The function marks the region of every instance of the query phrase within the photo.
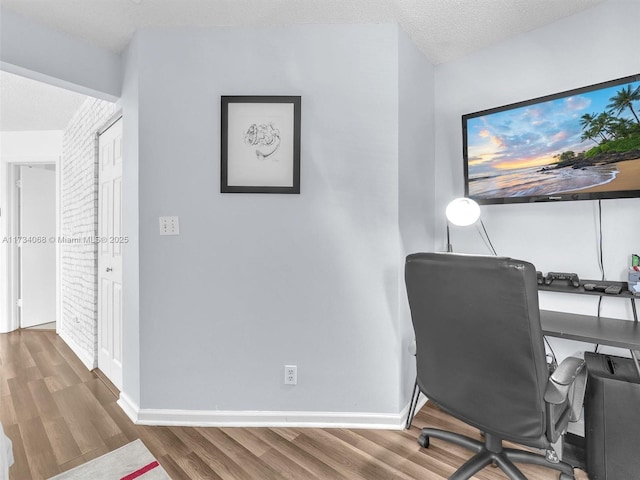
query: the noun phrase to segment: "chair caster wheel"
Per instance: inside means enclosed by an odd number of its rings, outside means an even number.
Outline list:
[[[430,439],[429,441],[429,436],[428,436],[425,434],[421,434],[418,439],[418,442],[422,447],[427,448],[429,447]]]
[[[569,475],[564,473],[560,473],[559,478],[559,480],[575,480],[575,479],[574,475]]]

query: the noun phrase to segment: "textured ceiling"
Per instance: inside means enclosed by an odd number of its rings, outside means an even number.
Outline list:
[[[447,62],[520,33],[534,29],[593,6],[603,0],[0,0],[0,6],[72,34],[115,52],[120,52],[127,44],[135,30],[143,26],[238,26],[345,23],[399,23],[434,65]]]
[[[0,131],[58,130],[64,129],[81,104],[87,97],[83,95],[5,72],[0,72]]]
[[[314,24],[399,23],[433,64],[444,63],[589,8],[604,0],[0,0],[0,7],[28,17],[35,21],[66,32],[114,52],[121,52],[137,29],[146,26],[260,26]],[[0,76],[0,130],[29,130],[62,129],[85,97],[2,72]]]

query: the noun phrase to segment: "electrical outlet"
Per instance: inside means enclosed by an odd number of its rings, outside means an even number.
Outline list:
[[[179,217],[175,216],[164,216],[159,218],[160,235],[179,235]]]
[[[293,365],[285,365],[284,370],[285,375],[284,376],[284,384],[289,385],[296,385],[297,383],[297,366]]]

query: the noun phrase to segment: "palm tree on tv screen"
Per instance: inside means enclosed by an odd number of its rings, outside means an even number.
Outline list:
[[[640,124],[640,119],[634,110],[632,102],[636,101],[640,101],[640,86],[633,91],[630,84],[625,88],[623,88],[617,92],[615,96],[610,99],[611,103],[607,105],[607,108],[613,109],[619,115],[625,108],[629,109],[635,118],[638,124]]]
[[[612,118],[608,113],[603,112],[597,115],[595,114],[583,114],[580,119],[580,125],[582,126],[583,132],[581,140],[591,139],[599,145],[609,140],[606,134],[611,134],[611,128]],[[601,140],[596,139],[597,136],[601,137]]]

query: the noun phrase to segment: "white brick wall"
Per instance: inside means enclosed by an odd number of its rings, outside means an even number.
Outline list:
[[[114,104],[89,97],[74,116],[64,133],[61,166],[61,226],[60,235],[65,239],[72,239],[79,243],[61,243],[61,249],[62,315],[60,327],[62,334],[72,341],[83,352],[75,352],[82,358],[93,359],[94,368],[97,364],[97,248],[95,243],[85,243],[84,239],[97,237],[98,186],[97,133],[115,112],[116,108]]]

